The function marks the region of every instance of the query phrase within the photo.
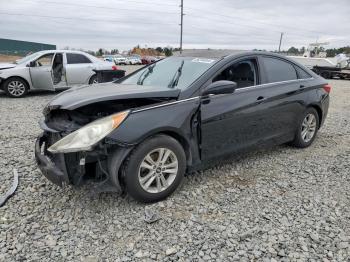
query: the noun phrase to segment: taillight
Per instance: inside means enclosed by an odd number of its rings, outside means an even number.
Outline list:
[[[323,86],[323,89],[328,93],[330,93],[331,89],[331,86],[328,84],[327,84]]]
[[[112,68],[112,70],[118,70],[117,66],[113,65]]]

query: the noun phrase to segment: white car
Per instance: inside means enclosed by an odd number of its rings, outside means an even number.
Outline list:
[[[142,63],[141,59],[138,57],[127,57],[127,64],[134,65],[141,65]]]
[[[38,52],[25,57],[9,64],[0,64],[0,89],[4,90],[8,96],[17,98],[22,97],[30,90],[52,90],[63,89],[78,85],[98,83],[96,73],[92,70],[115,70],[117,66],[112,62],[106,62],[84,52],[67,50],[48,50]]]
[[[127,58],[120,55],[116,55],[115,54],[114,59],[115,64],[120,65],[126,65],[127,63]]]

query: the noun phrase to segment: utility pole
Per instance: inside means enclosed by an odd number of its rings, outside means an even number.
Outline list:
[[[285,33],[281,32],[280,39],[278,52],[280,52],[281,48],[282,38],[284,34]]]
[[[184,17],[183,10],[183,0],[181,0],[181,6],[180,4],[181,12],[181,20],[180,27],[181,25],[180,38],[180,54],[182,53],[182,49],[183,33],[183,15]]]

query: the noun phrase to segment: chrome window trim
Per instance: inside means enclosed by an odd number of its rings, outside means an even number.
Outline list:
[[[199,96],[195,96],[197,97],[193,97],[186,99],[180,100],[167,103],[162,104],[149,107],[141,109],[134,110],[130,113],[133,114],[131,113],[136,113],[148,110],[162,107],[175,104],[181,103],[197,99],[199,99]]]
[[[302,82],[315,79],[312,77],[310,78],[300,79],[288,80],[276,82],[267,83],[256,85],[250,86],[248,87],[238,88],[237,91],[242,90],[249,90],[254,88],[258,88],[265,87],[271,85],[285,84],[289,83],[298,82]]]

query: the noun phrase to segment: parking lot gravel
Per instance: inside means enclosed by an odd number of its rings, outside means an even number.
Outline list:
[[[22,99],[10,99],[0,92],[0,195],[12,185],[13,168],[18,169],[20,181],[16,194],[0,209],[0,261],[235,261],[349,261],[350,255],[350,81],[332,80],[331,104],[328,117],[312,147],[301,150],[284,145],[242,155],[238,158],[228,160],[209,169],[187,176],[179,190],[165,201],[150,205],[139,204],[128,197],[123,198],[115,194],[92,195],[87,186],[77,189],[57,187],[44,178],[36,166],[34,159],[34,141],[40,130],[37,122],[42,116],[42,108],[55,95],[51,93],[36,93]],[[149,215],[153,213],[159,218],[153,223],[145,222],[145,209]]]

